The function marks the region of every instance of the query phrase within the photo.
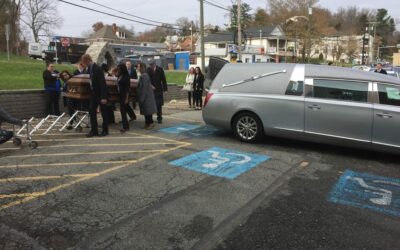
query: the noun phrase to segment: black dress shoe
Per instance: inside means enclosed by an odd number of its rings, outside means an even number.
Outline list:
[[[108,131],[102,131],[99,136],[103,137],[108,135]]]
[[[89,137],[99,136],[98,132],[90,131],[87,135],[86,133],[86,137],[88,137],[91,138]]]

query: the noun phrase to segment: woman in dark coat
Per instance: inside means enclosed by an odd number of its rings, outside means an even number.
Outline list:
[[[202,96],[204,88],[204,76],[201,71],[200,67],[196,67],[195,70],[195,75],[193,83],[193,97],[195,101],[195,109],[197,110],[201,110],[202,108]]]
[[[154,127],[153,114],[157,113],[157,108],[155,99],[154,94],[154,88],[151,83],[150,77],[146,71],[146,65],[143,63],[138,64],[140,75],[141,73],[138,83],[137,92],[139,104],[140,112],[141,115],[144,115],[145,119],[145,129],[151,129]]]
[[[124,64],[119,64],[117,67],[116,73],[118,90],[119,94],[118,99],[120,107],[120,111],[122,120],[122,124],[123,128],[120,130],[122,133],[128,130],[129,130],[129,124],[127,118],[127,108],[129,101],[130,79],[130,77],[127,68]]]

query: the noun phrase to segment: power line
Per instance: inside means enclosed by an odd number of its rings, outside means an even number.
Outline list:
[[[206,0],[202,0],[204,1],[204,3],[217,8],[228,11],[230,12],[231,10],[227,8],[214,3]]]
[[[83,0],[81,1],[86,1],[102,7],[118,12],[126,15],[140,19],[147,21],[163,24],[167,24],[173,26],[178,26],[175,24],[167,23],[145,18],[143,17],[137,16],[129,13],[123,12],[125,11],[118,10],[102,4],[94,2],[95,1],[87,0]]]
[[[172,27],[167,27],[160,25],[149,23],[124,17],[115,15],[113,14],[97,10],[84,6],[69,2],[63,0],[59,0],[57,1],[62,2],[70,5],[88,10],[106,15],[121,19],[138,23],[150,26],[163,28],[177,30],[181,30],[183,29]]]

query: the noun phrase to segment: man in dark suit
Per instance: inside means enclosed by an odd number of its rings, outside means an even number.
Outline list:
[[[93,62],[91,56],[85,53],[81,58],[81,64],[87,69],[87,73],[90,74],[90,82],[91,94],[90,98],[89,111],[91,127],[91,131],[87,135],[87,137],[99,136],[98,131],[97,114],[96,110],[99,105],[100,109],[103,120],[102,129],[100,136],[104,136],[108,135],[108,112],[106,104],[107,104],[108,91],[105,78],[103,71],[97,64]]]
[[[158,123],[162,123],[162,107],[164,104],[164,100],[163,93],[168,91],[167,83],[165,75],[163,68],[157,66],[154,60],[150,60],[149,62],[150,66],[147,70],[148,75],[150,76],[151,82],[154,88],[154,93],[156,102],[157,110],[157,119]]]
[[[132,66],[132,64],[130,60],[127,60],[125,63],[126,66],[130,77],[130,79],[138,79],[138,74],[137,76],[136,68]],[[130,118],[130,120],[136,120],[136,115],[134,111],[135,107],[136,109],[136,104],[133,100],[132,105],[132,107],[128,103],[126,111]],[[133,107],[133,109],[131,108]]]
[[[383,74],[387,74],[386,69],[385,71],[382,67],[382,64],[381,63],[377,63],[376,66],[376,70],[374,72],[380,73]]]

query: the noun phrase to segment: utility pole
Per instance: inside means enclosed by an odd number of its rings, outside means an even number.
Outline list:
[[[362,40],[363,38],[362,45],[362,63],[360,64],[364,65],[365,63],[365,52],[366,54],[365,47],[366,39],[365,34],[366,36],[366,30],[364,30],[363,36]]]
[[[191,44],[190,49],[191,47],[191,53],[193,53],[193,21],[191,21],[191,25],[190,29],[191,33]]]
[[[241,0],[237,0],[237,17],[238,41],[238,56],[239,54],[238,60],[242,61],[242,53],[241,49],[242,39],[241,22]]]
[[[311,51],[311,46],[312,48],[311,43],[311,18],[312,12],[311,1],[309,1],[308,4],[308,60],[307,58],[308,63],[310,63]]]
[[[204,0],[199,0],[200,4],[200,30],[201,48],[201,68],[204,73],[205,71],[205,54],[204,37]]]
[[[10,26],[11,25],[7,24],[6,23],[5,28],[6,43],[7,49],[7,53],[8,63],[10,60],[9,45],[10,30]]]

